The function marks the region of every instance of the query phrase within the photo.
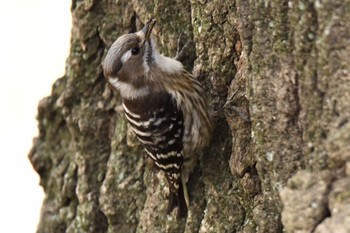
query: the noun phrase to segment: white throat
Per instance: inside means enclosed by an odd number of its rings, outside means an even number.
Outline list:
[[[152,53],[152,57],[154,61],[156,66],[161,70],[166,73],[170,73],[170,74],[182,72],[183,71],[183,67],[182,63],[172,58],[164,56],[165,55],[160,54],[156,46],[155,42],[153,38],[151,38]],[[150,69],[148,64],[146,63],[148,54],[146,52],[143,59],[144,59],[143,65],[144,64],[145,73],[148,73]],[[149,46],[147,43],[146,42],[146,46]],[[146,48],[147,51],[147,47]]]

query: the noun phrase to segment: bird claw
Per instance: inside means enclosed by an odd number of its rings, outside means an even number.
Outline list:
[[[244,121],[248,123],[251,122],[251,121],[246,113],[245,113],[238,108],[234,106],[230,106],[230,107],[225,109],[225,110],[227,109],[231,111],[231,112],[225,111],[229,116],[235,116],[235,114],[234,113],[235,113],[244,120]],[[233,114],[232,112],[233,112],[234,112]]]
[[[178,60],[179,61],[180,61],[182,57],[183,57],[187,48],[189,47],[190,43],[188,40],[181,48],[181,45],[184,38],[184,35],[185,34],[181,33],[178,39],[177,44],[177,50],[176,55],[174,59]]]
[[[237,115],[246,122],[251,122],[249,115],[249,113],[245,112],[243,112],[240,108],[233,105],[233,104],[235,101],[233,100],[236,95],[238,91],[238,89],[232,93],[222,108],[221,108],[214,113],[214,115],[219,116],[217,115],[221,114],[223,110],[227,115],[232,116],[230,117]]]

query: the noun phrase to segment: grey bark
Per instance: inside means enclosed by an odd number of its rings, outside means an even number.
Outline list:
[[[29,155],[34,168],[39,174],[46,195],[37,232],[235,232],[349,232],[350,182],[350,0],[247,1],[203,0],[179,1],[101,0],[72,1],[73,28],[70,53],[65,76],[57,80],[53,86],[51,95],[40,102],[38,110],[39,134]],[[120,96],[107,87],[102,73],[101,62],[108,48],[118,36],[136,30],[151,17],[158,19],[155,32],[161,52],[169,56],[175,56],[178,47],[186,47],[179,59],[203,84],[212,108],[218,110],[225,106],[223,111],[216,119],[212,142],[204,152],[189,182],[191,205],[188,218],[179,221],[165,214],[167,193],[167,185],[163,175],[146,165],[145,153],[128,126],[120,108]]]

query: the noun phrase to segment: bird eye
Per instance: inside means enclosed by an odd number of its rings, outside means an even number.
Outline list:
[[[136,55],[139,54],[140,50],[140,48],[138,47],[134,47],[134,49],[133,47],[131,51],[132,55]]]

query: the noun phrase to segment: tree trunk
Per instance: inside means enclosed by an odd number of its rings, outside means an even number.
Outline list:
[[[42,187],[46,193],[38,232],[87,232],[91,233],[108,232],[201,232],[350,232],[350,194],[350,13],[350,0],[245,1],[205,0],[177,1],[102,0],[72,1],[73,24],[71,50],[65,75],[54,83],[51,95],[40,102],[38,115],[40,135],[34,141],[34,145],[29,157],[36,171],[40,174]],[[157,18],[157,24],[154,30],[161,52],[174,57],[178,48],[184,48],[184,54],[179,59],[203,84],[212,108],[217,112],[212,142],[204,152],[189,182],[191,204],[188,219],[176,220],[174,212],[168,217],[165,213],[168,190],[163,174],[147,166],[145,153],[128,126],[120,107],[121,97],[109,89],[102,74],[101,63],[108,48],[118,36],[139,29],[149,18]]]

